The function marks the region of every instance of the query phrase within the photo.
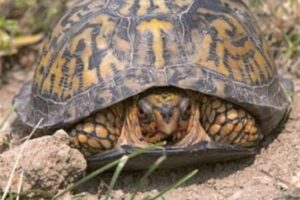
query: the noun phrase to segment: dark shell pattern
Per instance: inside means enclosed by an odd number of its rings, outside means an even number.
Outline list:
[[[281,119],[290,103],[285,92],[270,54],[269,49],[245,4],[239,0],[84,0],[74,6],[56,24],[43,48],[35,70],[33,81],[25,85],[15,100],[18,114],[22,121],[33,127],[43,117],[41,128],[61,126],[75,122],[99,110],[156,86],[174,86],[220,97],[241,105],[251,112],[264,124],[267,131],[275,127]]]

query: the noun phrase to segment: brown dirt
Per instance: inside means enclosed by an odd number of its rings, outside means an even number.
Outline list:
[[[49,135],[30,140],[22,145],[10,149],[1,154],[0,155],[0,190],[5,191],[6,186],[15,164],[17,161],[20,153],[19,163],[14,174],[12,181],[11,189],[13,192],[17,192],[20,181],[22,181],[22,185],[23,191],[26,191],[35,189],[39,189],[55,193],[60,188],[81,178],[85,173],[87,165],[83,155],[76,149],[71,148],[68,144],[70,143],[70,139],[66,132],[60,130],[52,136]]]

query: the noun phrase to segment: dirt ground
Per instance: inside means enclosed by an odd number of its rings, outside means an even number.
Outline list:
[[[284,128],[279,134],[270,136],[262,145],[264,146],[259,153],[254,158],[215,164],[206,165],[198,167],[199,171],[197,175],[191,180],[182,186],[167,193],[163,199],[178,200],[219,200],[223,199],[236,200],[240,199],[247,200],[296,199],[300,199],[300,94],[300,78],[283,68],[280,73],[293,81],[295,86],[295,91],[292,111],[289,118]],[[10,71],[5,77],[5,83],[0,88],[0,123],[3,120],[5,115],[12,109],[11,102],[14,95],[18,92],[24,81],[29,80],[32,75],[32,71],[16,70],[18,71]],[[155,172],[147,181],[147,183],[143,190],[138,193],[137,199],[142,199],[147,196],[155,194],[171,184],[195,168],[185,168]],[[111,174],[105,174],[87,184],[76,191],[77,195],[67,194],[64,199],[82,199],[99,199],[106,189],[110,181]],[[137,179],[143,175],[140,171],[132,173],[124,172],[119,179],[115,188],[112,193],[111,199],[121,200],[129,198]],[[0,133],[3,134],[10,132],[11,123],[15,118],[14,112],[6,122]],[[300,64],[296,67],[300,68]]]

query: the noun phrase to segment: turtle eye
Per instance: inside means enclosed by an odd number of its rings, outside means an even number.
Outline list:
[[[152,107],[147,101],[141,100],[140,102],[139,100],[138,107],[138,116],[142,118],[144,118],[148,116],[152,111]]]
[[[181,117],[181,118],[185,120],[189,118],[191,113],[191,106],[190,102],[188,98],[184,98],[186,99],[183,99],[180,105]]]
[[[142,118],[145,118],[146,116],[146,114],[143,108],[139,107],[138,110],[138,116]]]
[[[183,111],[182,118],[184,120],[186,120],[190,117],[191,113],[191,105],[188,105],[184,112]]]

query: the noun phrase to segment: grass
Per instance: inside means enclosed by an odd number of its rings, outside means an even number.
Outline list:
[[[26,56],[26,52],[36,44],[40,42],[43,36],[49,29],[53,23],[60,15],[62,11],[66,9],[66,4],[67,0],[5,0],[0,0],[0,7],[3,6],[1,3],[6,2],[15,1],[10,8],[10,6],[2,10],[10,12],[0,13],[0,87],[1,85],[1,78],[4,77],[5,73],[13,68],[15,68],[19,65],[11,64],[12,60],[16,60],[20,61],[22,56]],[[26,63],[20,63],[21,67],[26,67]],[[37,56],[38,51],[34,51]],[[33,66],[29,64],[29,67]],[[13,61],[16,63],[18,61]]]
[[[299,63],[300,49],[300,0],[257,0],[253,1],[249,0],[248,1],[253,12],[256,14],[256,18],[259,18],[259,24],[263,32],[270,45],[278,67],[283,68],[288,71],[293,72],[295,67],[296,63]]]
[[[134,200],[134,199],[136,196],[138,191],[142,191],[140,190],[144,187],[146,180],[153,172],[154,171],[159,167],[162,162],[166,160],[166,156],[163,156],[156,160],[156,161],[153,165],[149,167],[149,168],[146,172],[137,183],[134,188],[134,190],[130,198],[130,200]]]

